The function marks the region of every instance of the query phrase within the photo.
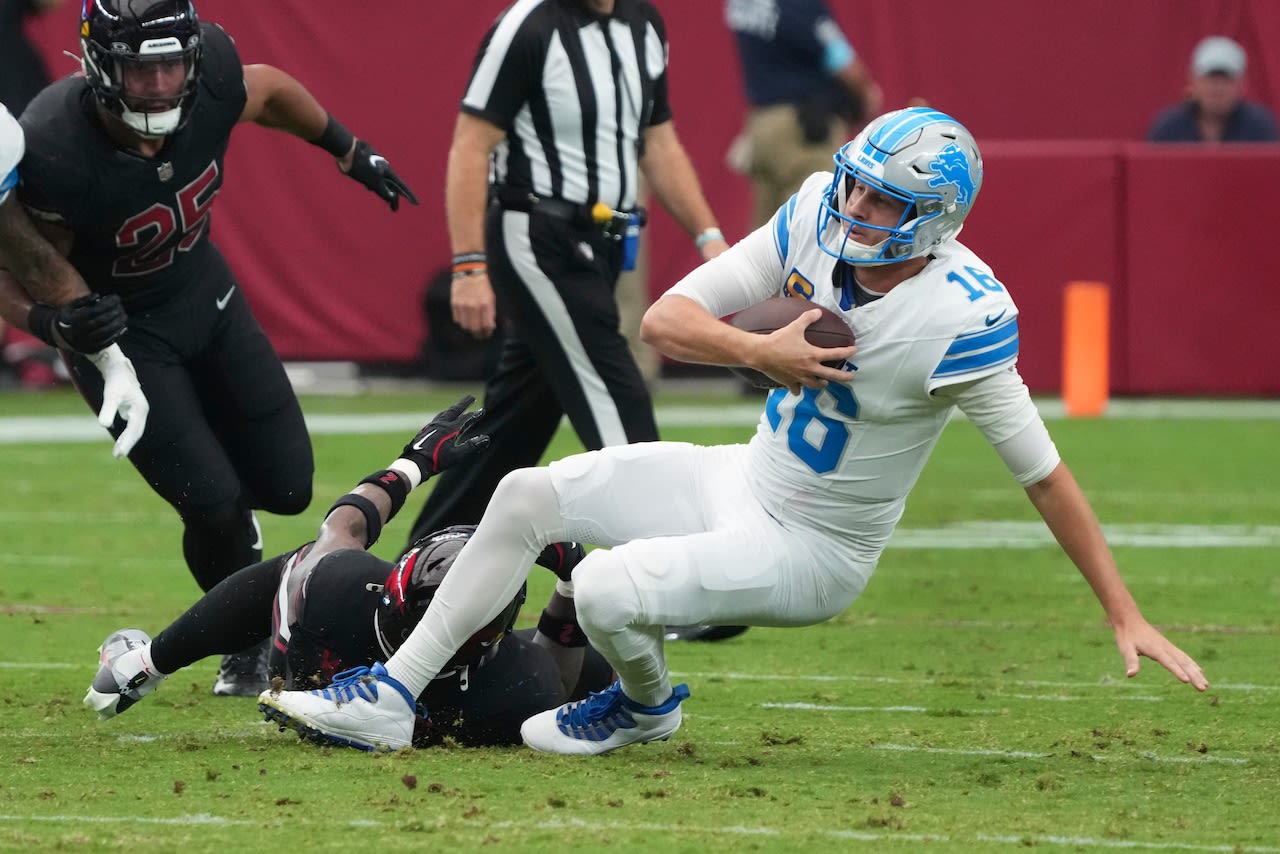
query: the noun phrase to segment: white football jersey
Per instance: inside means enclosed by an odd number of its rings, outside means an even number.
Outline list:
[[[720,315],[778,294],[807,299],[842,315],[855,334],[857,350],[848,366],[856,372],[853,381],[791,394],[784,388],[770,392],[751,447],[749,474],[755,496],[779,519],[793,519],[853,545],[861,554],[878,554],[902,514],[908,494],[952,413],[954,402],[932,394],[939,388],[1013,370],[1018,351],[1017,307],[984,261],[954,239],[938,247],[925,270],[870,303],[855,307],[852,283],[833,284],[836,259],[822,251],[816,239],[818,212],[831,173],[818,173],[763,227],[738,245],[758,266],[767,255],[773,265],[766,278],[755,269],[733,281],[690,276],[669,292],[689,296]],[[772,239],[773,252],[763,252],[763,241]]]
[[[4,202],[11,191],[18,183],[18,165],[24,154],[24,135],[20,125],[3,104],[0,104],[0,203]]]

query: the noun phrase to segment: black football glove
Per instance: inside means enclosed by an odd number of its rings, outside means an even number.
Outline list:
[[[571,581],[572,571],[585,558],[585,551],[582,545],[576,542],[563,542],[549,544],[539,555],[535,563],[551,570],[559,579],[567,582]]]
[[[483,409],[470,413],[464,412],[476,399],[468,394],[457,403],[440,413],[425,426],[403,450],[401,456],[417,464],[424,480],[464,460],[488,447],[491,438],[486,434],[467,435],[468,431],[485,414]]]
[[[28,315],[28,325],[32,333],[51,346],[84,354],[99,352],[117,340],[127,329],[127,315],[118,295],[89,294],[62,306],[33,305]]]
[[[401,178],[392,169],[387,159],[380,154],[365,140],[361,139],[356,142],[351,166],[347,173],[350,177],[359,182],[386,201],[393,211],[397,211],[401,195],[415,205],[419,202]]]

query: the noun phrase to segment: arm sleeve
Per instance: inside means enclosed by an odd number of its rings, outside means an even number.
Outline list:
[[[717,317],[723,317],[782,293],[786,278],[793,234],[797,240],[812,240],[813,218],[805,212],[812,210],[818,197],[831,179],[830,173],[816,173],[808,178],[797,193],[777,210],[771,220],[717,257],[695,269],[666,292],[691,298]]]
[[[1011,367],[1000,372],[971,382],[945,387],[937,392],[937,396],[954,402],[993,446],[1015,479],[1024,487],[1032,485],[1050,474],[1060,462],[1060,456],[1024,383],[1015,368]]]
[[[781,271],[773,241],[771,225],[766,225],[755,231],[723,253],[696,268],[669,289],[665,294],[684,296],[696,302],[717,317],[723,317],[779,294],[781,290]]]

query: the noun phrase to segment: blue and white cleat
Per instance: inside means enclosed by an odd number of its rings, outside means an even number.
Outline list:
[[[301,738],[317,743],[344,746],[369,751],[402,749],[411,745],[414,727],[416,702],[404,686],[388,674],[382,663],[375,663],[372,668],[358,667],[339,673],[327,688],[307,691],[264,691],[259,696],[259,708],[266,720],[278,723],[281,729],[292,727]]]
[[[630,744],[665,740],[678,730],[682,722],[681,702],[690,696],[687,684],[680,684],[674,687],[671,697],[660,706],[644,707],[624,695],[619,680],[602,692],[592,692],[586,699],[543,712],[528,719],[521,725],[521,735],[526,745],[535,750],[568,755],[598,755]]]
[[[99,647],[99,668],[83,701],[86,706],[97,712],[99,720],[105,720],[118,715],[155,690],[166,677],[143,665],[142,650],[152,639],[140,629],[120,629],[108,636]]]

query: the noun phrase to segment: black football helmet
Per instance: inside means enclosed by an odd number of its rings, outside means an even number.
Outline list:
[[[83,0],[80,30],[83,68],[89,86],[105,109],[138,134],[149,137],[161,137],[174,133],[186,123],[197,91],[200,71],[201,43],[199,23],[194,5],[190,0]],[[125,69],[133,71],[162,63],[182,63],[183,79],[179,92],[160,98],[127,93],[125,89]]]
[[[380,648],[385,655],[391,656],[419,623],[459,552],[475,530],[475,525],[446,527],[415,542],[398,561],[384,584],[382,600],[374,616],[374,629]],[[526,597],[527,586],[523,584],[515,596],[496,617],[467,640],[445,666],[442,672],[467,665],[474,665],[495,651],[498,643],[512,628]]]

